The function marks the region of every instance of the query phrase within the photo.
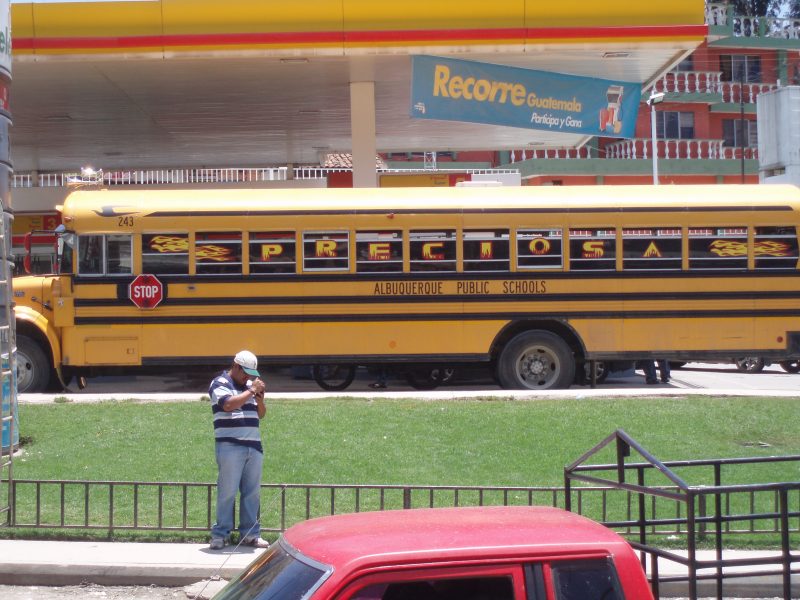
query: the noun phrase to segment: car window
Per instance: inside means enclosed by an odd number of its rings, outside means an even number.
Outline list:
[[[619,600],[623,598],[613,565],[607,560],[588,560],[584,561],[570,561],[553,563],[551,567],[555,596],[556,600]]]
[[[351,596],[351,600],[514,600],[513,583],[511,577],[496,576],[498,577],[481,577],[430,579],[418,581],[410,581],[390,582],[371,585],[361,589]]]

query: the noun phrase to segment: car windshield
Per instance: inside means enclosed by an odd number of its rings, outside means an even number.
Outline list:
[[[331,570],[300,555],[289,553],[282,543],[275,543],[252,563],[235,579],[215,596],[213,600],[299,600],[320,584]]]

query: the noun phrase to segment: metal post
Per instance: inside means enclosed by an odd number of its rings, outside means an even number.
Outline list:
[[[740,140],[739,145],[740,149],[741,183],[745,184],[745,165],[744,142],[745,129],[744,106],[744,73],[740,72],[740,88],[739,92],[740,100]]]
[[[651,121],[652,154],[653,185],[659,185],[657,146],[656,112],[654,103],[650,103]]]

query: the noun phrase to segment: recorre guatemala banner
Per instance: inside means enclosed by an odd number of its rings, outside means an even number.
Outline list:
[[[641,95],[641,85],[637,83],[607,80],[454,59],[414,55],[412,59],[412,83],[410,117],[414,118],[471,122],[559,132],[625,138],[633,137]]]

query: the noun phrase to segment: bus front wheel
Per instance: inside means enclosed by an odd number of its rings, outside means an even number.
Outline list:
[[[26,336],[17,335],[17,344],[16,360],[17,368],[17,384],[19,393],[35,393],[45,391],[50,377],[50,366],[45,354],[36,342]]]
[[[548,331],[527,331],[517,335],[505,346],[498,359],[497,374],[501,386],[506,389],[525,389],[538,390],[568,388],[575,378],[575,360],[569,347],[563,339]]]
[[[318,385],[323,389],[329,391],[340,391],[346,389],[354,380],[356,368],[351,365],[314,365],[312,368],[312,376]]]

